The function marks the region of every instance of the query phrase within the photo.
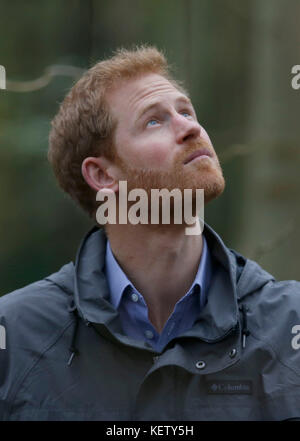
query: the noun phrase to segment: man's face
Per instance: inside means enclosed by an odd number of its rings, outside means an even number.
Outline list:
[[[188,98],[163,77],[157,74],[145,74],[139,77],[121,82],[106,96],[112,113],[117,122],[114,139],[115,155],[115,162],[118,166],[123,180],[127,180],[128,191],[134,188],[142,188],[150,192],[151,188],[166,188],[170,190],[177,187],[182,191],[187,188],[196,189],[204,189],[205,198],[206,202],[218,196],[223,191],[225,184],[220,165],[218,159],[208,135],[198,122],[193,106]],[[199,151],[206,154],[191,160],[190,155]]]

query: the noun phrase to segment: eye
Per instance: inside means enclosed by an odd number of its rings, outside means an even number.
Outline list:
[[[146,125],[148,126],[146,127],[150,126],[154,126],[158,124],[158,120],[156,119],[150,119],[147,123]]]
[[[188,111],[183,111],[179,113],[181,113],[181,115],[182,115],[186,117],[186,118],[191,117],[192,118],[193,117],[191,113]]]

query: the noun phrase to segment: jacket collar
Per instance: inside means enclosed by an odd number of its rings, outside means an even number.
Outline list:
[[[104,271],[105,269],[106,236],[104,231],[96,226],[87,233],[80,246],[77,255],[75,265],[74,300],[78,311],[84,320],[99,325],[107,333],[126,344],[151,349],[146,343],[137,342],[123,334],[118,313],[110,303],[108,286]],[[183,335],[186,337],[196,337],[208,342],[215,342],[223,339],[237,327],[238,321],[238,310],[236,290],[236,264],[229,250],[218,235],[212,228],[205,224],[204,231],[208,246],[215,261],[215,271],[208,292],[208,298],[207,303],[199,315],[199,319],[192,328]]]

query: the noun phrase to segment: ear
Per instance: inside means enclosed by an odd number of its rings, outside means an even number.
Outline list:
[[[83,177],[89,186],[93,189],[98,192],[99,190],[104,188],[114,190],[112,191],[117,192],[119,188],[119,182],[117,178],[118,177],[117,168],[111,161],[106,158],[102,157],[89,157],[84,159],[81,169]]]

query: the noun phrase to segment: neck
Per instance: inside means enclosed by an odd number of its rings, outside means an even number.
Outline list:
[[[143,295],[149,311],[149,319],[158,332],[161,332],[177,301],[184,296],[192,284],[197,272],[202,252],[203,244],[202,235],[186,235],[184,225],[135,225],[128,224],[124,225],[109,225],[105,228],[109,239],[112,251],[122,269],[139,292]]]

